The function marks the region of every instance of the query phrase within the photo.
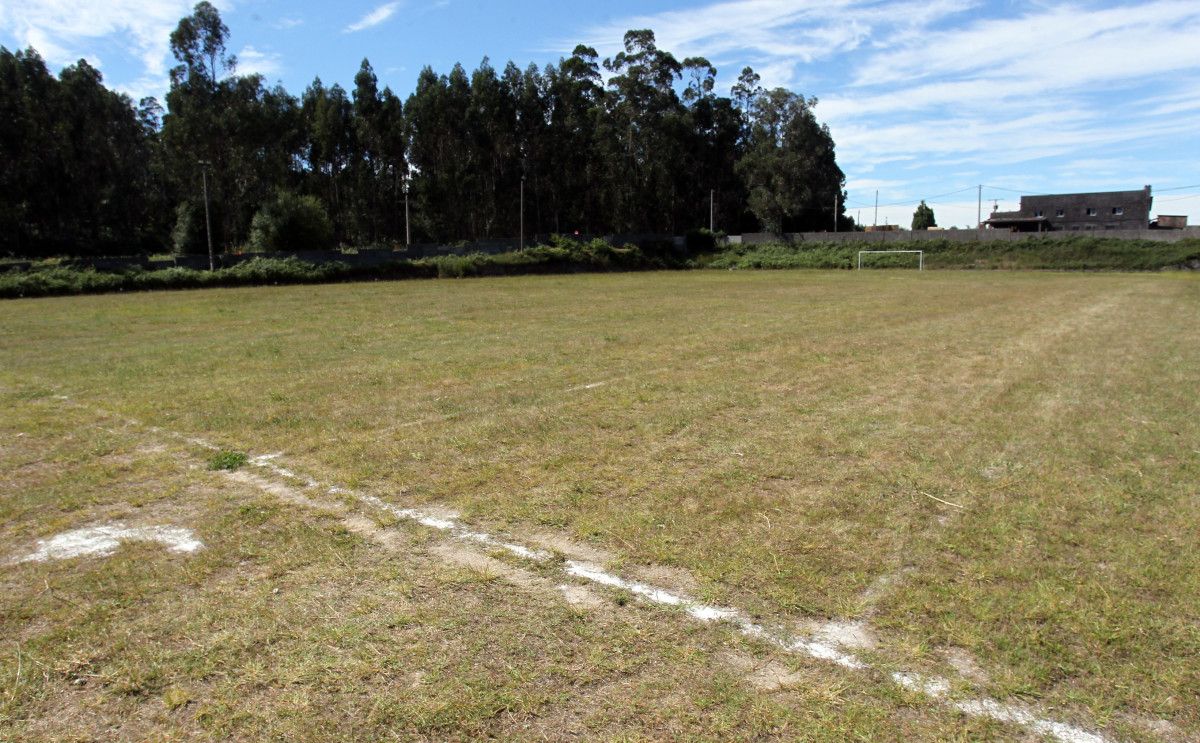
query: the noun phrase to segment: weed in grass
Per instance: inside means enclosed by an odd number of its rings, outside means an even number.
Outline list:
[[[248,455],[242,452],[223,450],[212,456],[208,461],[208,469],[214,471],[222,470],[229,471],[233,471],[238,469],[245,465],[249,460]]]

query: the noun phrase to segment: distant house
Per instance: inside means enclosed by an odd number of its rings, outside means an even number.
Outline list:
[[[995,211],[984,224],[991,228],[1023,232],[1133,229],[1146,229],[1149,225],[1152,200],[1151,186],[1147,185],[1142,190],[1069,194],[1021,196],[1019,211],[1009,212]]]
[[[1187,215],[1160,215],[1150,225],[1152,229],[1187,229]]]

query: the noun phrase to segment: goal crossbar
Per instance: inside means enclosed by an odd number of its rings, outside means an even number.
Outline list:
[[[858,262],[857,266],[860,271],[862,267],[863,254],[887,254],[891,253],[914,254],[918,254],[918,270],[923,271],[923,250],[862,250],[858,252]]]

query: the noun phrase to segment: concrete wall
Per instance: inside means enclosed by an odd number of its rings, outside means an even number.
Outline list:
[[[1021,233],[1004,230],[973,230],[969,229],[951,230],[875,232],[843,232],[789,233],[781,237],[770,233],[748,233],[728,238],[731,244],[757,245],[782,241],[787,243],[820,242],[877,244],[902,241],[945,240],[953,242],[1006,242],[1036,239],[1043,237],[1057,238],[1089,236],[1093,237],[1150,240],[1165,242],[1175,242],[1183,239],[1200,237],[1200,228],[1188,228],[1183,230],[1094,230],[1074,232],[1032,233]]]

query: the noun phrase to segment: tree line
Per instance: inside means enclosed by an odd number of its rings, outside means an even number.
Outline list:
[[[518,235],[523,211],[525,234],[681,233],[715,223],[724,232],[832,230],[836,212],[840,230],[854,226],[844,214],[844,175],[836,164],[833,138],[813,113],[817,101],[784,89],[764,90],[752,68],[744,69],[728,98],[715,94],[716,69],[702,56],[681,60],[657,46],[652,30],[629,30],[620,53],[604,60],[583,44],[555,65],[494,68],[486,58],[470,73],[459,64],[443,75],[426,66],[406,101],[384,85],[364,58],[351,90],[314,80],[298,97],[256,75],[237,75],[237,59],[226,50],[230,31],[211,4],[201,1],[170,35],[173,66],[164,107],[152,97],[135,102],[106,88],[98,71],[82,60],[53,76],[36,50],[0,51],[0,250],[13,255],[204,251],[207,226],[201,180],[207,182],[210,228],[219,251],[246,246],[256,214],[297,195],[324,208],[337,243],[365,245],[472,240]]]

